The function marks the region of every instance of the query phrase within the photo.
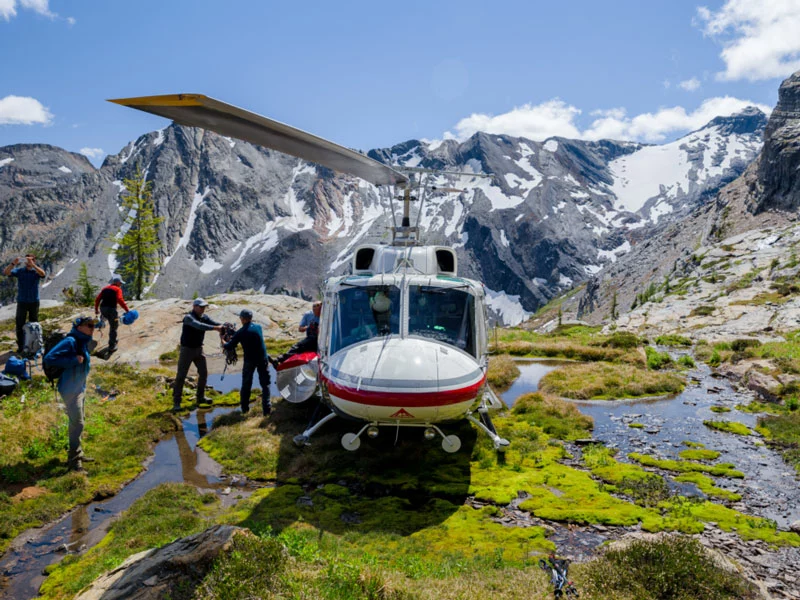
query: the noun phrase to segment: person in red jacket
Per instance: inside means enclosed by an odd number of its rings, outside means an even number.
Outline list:
[[[119,275],[114,275],[111,280],[110,284],[102,289],[97,296],[95,302],[95,315],[102,314],[109,324],[110,331],[109,336],[108,352],[114,352],[117,348],[119,320],[119,316],[117,310],[117,304],[127,313],[129,309],[124,299],[121,286],[124,282]]]

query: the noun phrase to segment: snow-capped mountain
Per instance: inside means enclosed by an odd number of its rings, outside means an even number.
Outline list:
[[[123,179],[131,177],[138,165],[152,183],[157,213],[165,219],[160,230],[163,266],[151,290],[156,296],[189,296],[250,288],[315,297],[324,278],[347,270],[350,251],[359,243],[389,239],[391,191],[282,154],[207,132],[174,124],[136,139],[96,170],[61,150],[36,146],[0,147],[0,210],[8,215],[0,247],[6,256],[30,244],[32,231],[58,255],[51,269],[56,278],[46,292],[54,296],[74,279],[80,260],[88,262],[98,281],[106,278],[116,265],[110,238],[124,226],[118,203]],[[412,140],[387,149],[373,150],[368,155],[387,163],[488,174],[493,177],[437,176],[423,182],[429,186],[451,186],[465,190],[461,193],[428,192],[420,217],[426,241],[457,246],[461,274],[486,282],[494,311],[506,322],[516,322],[554,296],[614,261],[651,231],[677,219],[738,175],[758,152],[766,116],[752,108],[738,115],[716,119],[703,128],[663,147],[612,141],[592,142],[555,138],[540,142],[519,138],[479,133],[464,141],[424,142]],[[20,203],[31,210],[19,212]],[[69,244],[62,238],[72,232]]]

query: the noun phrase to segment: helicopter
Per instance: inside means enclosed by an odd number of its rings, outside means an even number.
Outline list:
[[[324,285],[317,351],[291,356],[277,367],[279,392],[288,402],[301,403],[319,394],[329,413],[313,422],[293,440],[298,445],[307,445],[312,435],[330,420],[341,417],[359,423],[358,431],[344,434],[340,442],[347,451],[358,450],[362,434],[376,439],[383,428],[422,428],[424,440],[440,439],[444,452],[455,453],[462,447],[458,435],[446,434],[440,426],[466,419],[490,437],[496,449],[504,451],[510,443],[496,432],[489,413],[505,406],[488,385],[488,322],[485,289],[481,282],[457,276],[458,258],[453,247],[422,244],[419,224],[425,191],[463,192],[453,188],[438,188],[422,184],[425,175],[486,176],[481,174],[440,171],[384,164],[358,152],[293,127],[200,94],[174,94],[109,100],[111,102],[168,118],[181,125],[198,127],[282,152],[357,177],[378,186],[392,186],[402,191],[402,217],[398,225],[392,199],[392,240],[390,244],[363,244],[354,248],[350,274],[328,278]],[[411,225],[410,206],[415,188],[422,191],[416,223]]]

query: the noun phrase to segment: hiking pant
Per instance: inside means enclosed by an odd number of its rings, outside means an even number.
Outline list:
[[[249,411],[249,404],[254,372],[257,370],[262,393],[262,409],[265,414],[267,411],[267,407],[270,406],[270,395],[269,390],[271,379],[268,370],[268,363],[266,358],[258,362],[244,362],[242,373],[242,384],[240,394],[240,408],[243,413]]]
[[[62,395],[62,399],[66,407],[66,411],[69,419],[68,432],[69,444],[68,457],[68,461],[72,462],[83,456],[81,444],[81,437],[84,427],[84,405],[85,391],[81,391],[73,394]]]
[[[317,352],[318,348],[318,339],[315,337],[307,337],[297,342],[284,353],[276,359],[279,363],[296,354],[308,352]]]
[[[104,307],[100,306],[100,313],[108,323],[109,327],[109,340],[108,344],[109,348],[116,348],[118,339],[119,317],[116,307]]]
[[[208,372],[206,358],[204,355],[202,346],[197,348],[193,348],[181,346],[178,361],[176,378],[173,387],[173,406],[177,407],[181,405],[183,389],[188,370],[193,362],[196,367],[198,375],[197,388],[197,403],[203,403]]]
[[[38,300],[34,302],[17,302],[16,313],[16,333],[18,352],[22,352],[24,344],[24,335],[23,331],[24,325],[28,322],[38,322],[38,315],[40,303]]]

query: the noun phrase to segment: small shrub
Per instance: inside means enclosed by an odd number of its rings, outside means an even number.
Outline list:
[[[719,600],[754,597],[752,586],[737,574],[722,569],[699,541],[690,537],[675,535],[662,535],[650,540],[636,539],[625,547],[606,551],[601,558],[587,566],[588,594],[598,598],[612,598],[616,597],[665,600],[699,598]]]
[[[710,316],[715,312],[715,307],[707,305],[702,305],[695,308],[691,311],[690,316]]]
[[[616,331],[604,341],[602,345],[605,347],[610,347],[620,349],[626,349],[624,350],[635,348],[643,344],[643,340],[631,332],[621,331]]]
[[[714,349],[712,353],[707,362],[709,366],[717,367],[722,363],[721,357],[717,349]]]
[[[761,346],[761,342],[756,339],[749,339],[744,338],[740,339],[737,339],[731,342],[730,347],[734,352],[742,352],[749,348],[755,348]]]
[[[520,376],[520,371],[515,362],[507,353],[506,355],[492,356],[489,360],[489,365],[487,373],[487,378],[490,384],[496,389],[501,391],[506,389]]]
[[[688,368],[692,368],[696,367],[694,359],[689,355],[683,355],[678,358],[677,362],[680,366]]]
[[[657,370],[670,366],[673,362],[668,353],[660,353],[654,348],[649,346],[645,348],[647,360],[648,369]]]
[[[670,495],[668,486],[664,478],[659,475],[649,474],[645,477],[624,477],[618,487],[619,490],[632,498],[635,503],[647,507],[655,507],[661,502],[669,499]]]
[[[674,347],[690,347],[692,344],[692,340],[686,337],[675,334],[666,335],[658,336],[655,340],[655,344],[660,345]]]
[[[174,362],[178,360],[180,350],[180,346],[175,346],[177,347],[173,350],[163,353],[159,357],[159,362]]]

